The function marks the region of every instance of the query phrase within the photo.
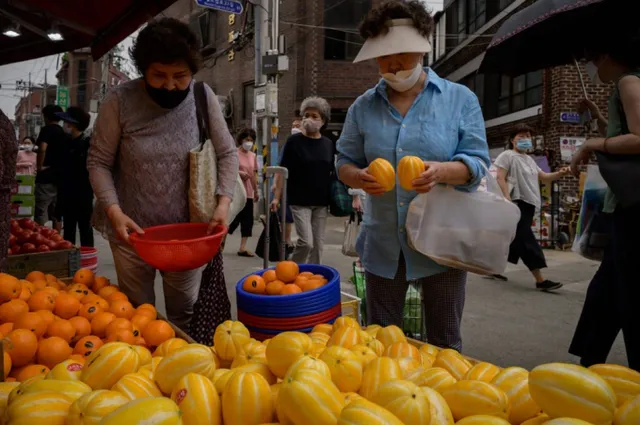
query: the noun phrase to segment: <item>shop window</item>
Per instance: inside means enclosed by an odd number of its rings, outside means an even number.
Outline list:
[[[254,108],[254,81],[243,84],[243,119],[248,120],[252,120],[252,115]]]
[[[324,0],[324,25],[327,29],[324,30],[324,58],[330,60],[353,60],[359,51],[364,41],[357,32],[357,26],[367,13],[372,7],[372,0]]]
[[[206,10],[206,11],[192,15],[189,20],[189,25],[191,29],[196,36],[197,37],[200,49],[215,47],[215,12]]]
[[[485,93],[484,85],[485,87],[485,77],[483,74],[479,74],[473,73],[459,82],[466,86],[475,93],[478,98],[481,107],[485,106],[484,105]]]
[[[470,35],[478,31],[487,22],[487,0],[456,0],[445,10],[446,18],[447,49],[452,49],[463,41]]]

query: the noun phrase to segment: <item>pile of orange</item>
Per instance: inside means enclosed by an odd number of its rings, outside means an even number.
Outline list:
[[[288,295],[312,291],[321,287],[329,282],[324,276],[314,274],[310,272],[300,272],[299,267],[295,262],[289,261],[278,262],[275,269],[270,269],[264,272],[262,276],[256,275],[248,276],[243,283],[243,289],[250,293],[262,295]]]
[[[22,381],[36,375],[45,375],[58,364],[71,358],[81,363],[94,351],[107,342],[117,341],[152,348],[175,336],[175,330],[165,321],[157,319],[157,311],[152,304],[144,304],[135,308],[124,294],[105,277],[96,277],[91,270],[81,269],[75,275],[71,283],[67,284],[53,276],[39,272],[30,272],[23,281],[7,274],[0,273],[0,336],[4,344],[4,373],[7,380]]]

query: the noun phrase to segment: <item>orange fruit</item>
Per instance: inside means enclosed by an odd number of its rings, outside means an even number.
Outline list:
[[[41,338],[45,333],[47,329],[47,324],[41,315],[36,312],[27,312],[22,314],[15,320],[14,325],[14,329],[25,329],[29,330],[35,334],[37,338]]]
[[[38,289],[39,290],[46,288],[48,283],[46,280],[37,280],[31,283],[33,284],[33,285],[37,292]]]
[[[129,301],[125,300],[117,300],[110,303],[110,307],[109,311],[117,317],[129,319],[135,314],[135,309]]]
[[[294,282],[293,283],[300,287],[302,289],[304,289],[304,285],[310,278],[306,276],[297,276]]]
[[[47,287],[39,290],[51,294],[55,299],[60,293],[61,292],[57,289],[56,288],[47,286]]]
[[[83,302],[81,303],[84,304],[89,304],[99,306],[102,310],[107,311],[109,308],[109,304],[106,300],[101,297],[97,295],[96,295],[89,300],[91,301]]]
[[[299,286],[298,286],[294,284],[285,284],[281,292],[281,295],[287,295],[301,293],[302,291]]]
[[[6,340],[5,349],[10,356],[14,366],[20,367],[32,362],[36,353],[38,346],[38,339],[34,332],[26,329],[16,329],[8,333]]]
[[[66,289],[69,294],[74,296],[75,297],[79,300],[83,299],[85,296],[89,294],[89,289],[87,285],[80,283],[74,283],[67,287]]]
[[[153,319],[146,315],[139,314],[135,314],[130,320],[133,326],[142,332],[145,328]]]
[[[303,284],[302,288],[301,288],[303,292],[308,292],[319,288],[323,286],[324,286],[324,282],[316,279],[309,279]]]
[[[263,278],[257,275],[251,275],[244,279],[243,290],[250,293],[257,294],[264,294],[266,290],[266,286]]]
[[[46,324],[47,326],[51,323],[56,320],[56,317],[51,311],[47,310],[40,310],[35,313],[39,314]]]
[[[111,334],[108,338],[108,342],[123,342],[131,345],[135,345],[136,341],[136,337],[134,336],[133,332],[129,330],[121,329]]]
[[[50,369],[43,365],[33,364],[21,368],[15,371],[15,379],[19,382],[23,382],[30,378],[37,376],[45,376],[49,373]]]
[[[113,313],[107,312],[103,312],[96,315],[91,321],[92,334],[102,338],[106,336],[106,328],[112,321],[116,319],[116,317]]]
[[[300,276],[312,277],[313,275],[313,273],[309,272],[300,272],[299,275]]]
[[[107,297],[112,294],[119,291],[118,287],[114,285],[110,285],[103,288],[98,291],[98,295],[102,298],[106,300]]]
[[[85,304],[80,307],[78,314],[79,317],[87,318],[85,319],[91,320],[98,314],[104,311],[97,305],[89,304]]]
[[[133,331],[133,326],[131,322],[127,319],[123,318],[115,318],[106,328],[105,336],[108,337],[112,334],[118,331],[122,330],[126,330]]]
[[[286,283],[290,283],[294,282],[299,273],[299,267],[295,262],[291,261],[282,261],[277,263],[275,269],[278,279]]]
[[[48,282],[49,283],[57,282],[58,281],[57,277],[51,274],[46,274],[44,280]]]
[[[60,290],[63,288],[63,284],[59,281],[57,280],[55,281],[47,281],[47,283],[46,287],[55,289]]]
[[[82,356],[86,358],[92,354],[96,350],[100,348],[104,343],[99,337],[95,336],[88,336],[82,338],[76,342],[73,352],[74,354]]]
[[[95,277],[93,285],[91,286],[91,290],[95,292],[97,292],[101,289],[111,284],[108,278],[101,276],[97,276],[99,277]]]
[[[30,282],[34,282],[40,280],[46,280],[45,274],[43,272],[37,271],[33,271],[29,273],[28,273],[25,279],[26,280]]]
[[[86,318],[78,316],[70,318],[69,321],[75,330],[75,336],[72,340],[76,340],[91,334],[91,326],[90,321]]]
[[[3,355],[4,376],[5,380],[6,380],[12,368],[12,362],[11,358],[7,352],[4,352]]]
[[[74,283],[80,283],[86,285],[87,287],[92,286],[95,280],[95,276],[94,273],[90,270],[86,269],[79,269],[75,274],[73,280]]]
[[[30,311],[34,311],[45,310],[53,311],[55,307],[55,297],[49,293],[42,290],[37,290],[31,297],[28,302],[29,307]]]
[[[273,280],[275,281],[269,282],[266,286],[266,294],[269,295],[279,295],[281,294],[283,289],[284,289],[285,283],[281,281],[277,280]]]
[[[94,302],[95,300],[102,299],[98,295],[92,292],[90,292],[81,299],[80,302],[83,304],[88,304]]]
[[[16,278],[10,275],[4,273],[0,273],[0,302],[5,302],[19,297],[21,293],[21,285],[20,281]]]
[[[5,323],[1,325],[0,326],[0,333],[5,336],[9,334],[13,329],[14,328],[14,324],[12,322],[10,323]]]
[[[155,307],[151,304],[146,303],[148,304],[143,304],[139,306],[136,310],[136,315],[146,315],[152,319],[150,320],[156,320],[157,318],[157,311]]]
[[[106,301],[110,304],[111,304],[116,301],[121,300],[127,301],[129,300],[125,293],[118,291],[111,294],[106,297]]]
[[[28,301],[28,300],[35,291],[35,287],[34,286],[31,282],[24,280],[20,280],[21,286],[21,291],[19,297],[17,298],[24,301]]]
[[[266,283],[272,282],[278,279],[277,278],[276,272],[274,269],[270,269],[270,270],[265,271],[262,276],[262,277]]]
[[[29,311],[29,307],[27,303],[23,300],[19,299],[14,299],[1,305],[0,306],[0,322],[4,323],[9,322],[14,322],[18,316]]]
[[[68,319],[77,315],[81,307],[79,299],[72,294],[63,292],[56,298],[55,303],[55,307],[53,311],[56,315],[64,319]]]
[[[69,344],[76,335],[76,330],[69,320],[61,319],[60,320],[56,320],[48,325],[46,333],[46,337],[58,337],[63,339]]]
[[[148,345],[155,347],[159,346],[163,342],[171,338],[175,338],[175,332],[173,328],[165,321],[161,320],[154,320],[149,323],[145,328],[142,335]]]
[[[37,362],[49,368],[50,369],[65,360],[72,354],[73,350],[65,340],[59,337],[54,336],[41,340],[38,346],[36,357]]]

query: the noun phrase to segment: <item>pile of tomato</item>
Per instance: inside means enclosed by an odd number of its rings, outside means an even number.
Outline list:
[[[12,255],[38,253],[71,249],[73,248],[73,243],[64,240],[62,236],[55,230],[44,226],[40,226],[31,219],[26,218],[20,219],[12,219],[10,223],[10,230],[8,254]]]

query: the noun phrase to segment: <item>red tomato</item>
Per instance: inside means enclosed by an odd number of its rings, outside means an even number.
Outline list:
[[[31,243],[26,243],[22,245],[21,252],[24,253],[33,253],[37,252],[37,249],[35,245]]]
[[[37,247],[37,252],[48,252],[52,250],[49,247],[49,246],[42,244]]]

